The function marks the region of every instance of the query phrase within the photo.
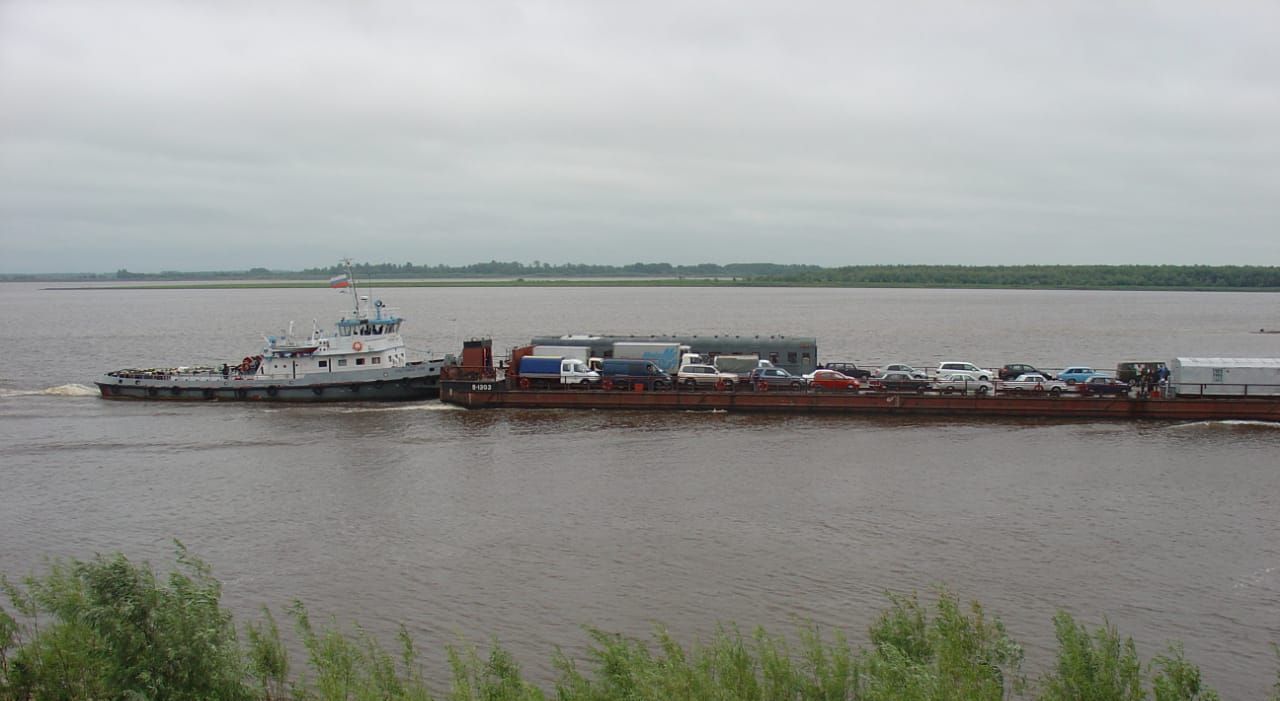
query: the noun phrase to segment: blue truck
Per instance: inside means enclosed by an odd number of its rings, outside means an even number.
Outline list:
[[[577,358],[567,358],[556,356],[538,356],[531,355],[520,358],[517,376],[519,385],[523,388],[563,386],[579,386],[585,388],[600,381],[600,374],[590,369],[585,362]]]

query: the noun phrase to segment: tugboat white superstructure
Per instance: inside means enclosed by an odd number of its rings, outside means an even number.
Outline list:
[[[399,329],[404,320],[378,300],[359,295],[348,261],[346,274],[330,279],[331,288],[350,287],[354,300],[353,312],[339,320],[331,335],[315,327],[306,338],[294,338],[292,330],[283,337],[268,336],[262,352],[218,367],[203,366],[160,369],[125,369],[106,373],[96,383],[104,398],[156,400],[226,400],[304,402],[416,400],[438,396],[440,373],[446,359],[410,361]]]

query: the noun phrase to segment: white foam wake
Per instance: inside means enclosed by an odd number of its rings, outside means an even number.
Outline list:
[[[1199,421],[1176,425],[1171,428],[1188,428],[1219,427],[1250,427],[1280,429],[1280,422],[1263,421],[1253,420],[1213,420],[1211,421]]]
[[[0,389],[0,398],[4,398],[28,396],[60,396],[79,397],[96,396],[100,393],[96,388],[80,384],[70,383],[47,388],[32,390],[6,389]]]

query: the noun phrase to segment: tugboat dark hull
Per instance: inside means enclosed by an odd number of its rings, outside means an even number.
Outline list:
[[[439,370],[434,367],[424,373],[390,372],[386,376],[373,379],[277,380],[194,379],[172,376],[165,379],[107,375],[95,383],[104,399],[159,401],[256,401],[298,403],[371,401],[409,401],[436,398],[439,393]]]

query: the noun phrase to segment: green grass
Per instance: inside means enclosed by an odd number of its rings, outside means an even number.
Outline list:
[[[240,635],[220,603],[221,587],[207,566],[178,545],[175,568],[164,578],[121,555],[54,563],[44,575],[26,577],[19,584],[0,578],[9,603],[0,608],[0,699],[67,701],[93,699],[319,701],[541,701],[798,700],[915,701],[1028,699],[1198,701],[1218,699],[1177,644],[1143,664],[1133,641],[1106,624],[1093,632],[1062,611],[1053,620],[1059,644],[1056,665],[1034,682],[1022,673],[1023,652],[997,617],[941,588],[926,603],[916,596],[889,595],[888,606],[867,632],[868,646],[853,647],[842,633],[807,624],[788,638],[757,629],[746,635],[733,625],[720,627],[705,639],[683,644],[660,626],[646,640],[586,628],[590,644],[583,660],[552,650],[556,681],[545,689],[525,679],[513,656],[496,642],[487,648],[447,645],[448,669],[429,673],[411,636],[402,628],[393,651],[358,626],[316,625],[299,601],[286,609],[306,655],[299,665],[288,655],[275,617],[267,610]],[[1280,701],[1280,676],[1273,699]]]

